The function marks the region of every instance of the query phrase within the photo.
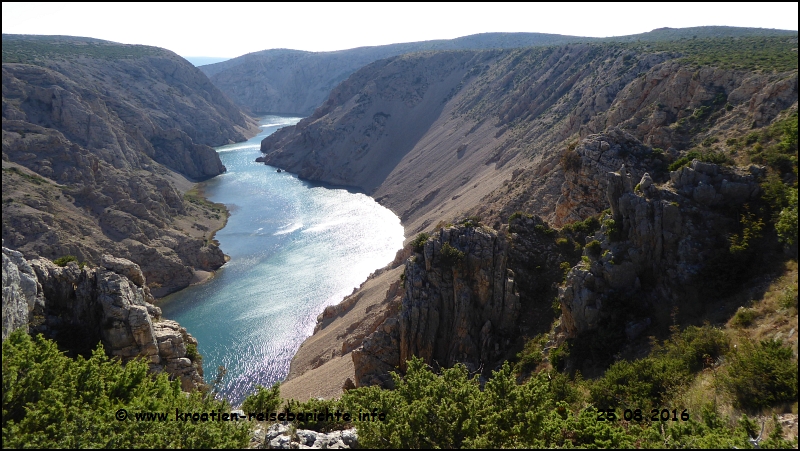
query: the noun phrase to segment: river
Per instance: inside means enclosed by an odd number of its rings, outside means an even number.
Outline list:
[[[403,229],[397,216],[364,194],[319,185],[300,180],[297,176],[254,161],[260,154],[260,140],[282,127],[295,124],[301,117],[267,116],[261,119],[262,133],[248,141],[216,148],[228,172],[201,184],[207,198],[226,204],[231,212],[227,225],[215,235],[223,252],[231,257],[212,279],[169,296],[158,302],[165,318],[176,320],[198,340],[207,382],[213,381],[221,364],[227,371],[219,392],[237,406],[258,384],[268,386],[287,377],[291,359],[304,339],[312,333],[317,317],[327,305],[336,304],[363,282],[370,273],[390,262],[403,243]]]

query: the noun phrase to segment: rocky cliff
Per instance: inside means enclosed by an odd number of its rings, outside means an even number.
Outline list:
[[[195,269],[212,270],[224,262],[222,254],[205,231],[220,228],[224,220],[217,208],[201,202],[190,203],[183,197],[191,182],[218,175],[225,170],[212,147],[241,140],[254,131],[254,124],[195,68],[174,53],[152,47],[123,45],[97,40],[63,37],[3,36],[3,239],[29,258],[74,255],[80,260],[98,264],[103,252],[127,258],[139,263],[156,293],[160,295],[189,285]]]
[[[201,362],[191,353],[187,353],[187,345],[197,345],[197,341],[176,322],[162,319],[160,309],[152,304],[153,298],[140,267],[129,260],[103,255],[98,268],[81,268],[74,261],[61,268],[46,259],[25,260],[20,252],[3,247],[3,340],[14,330],[23,329],[31,333],[41,333],[59,343],[61,347],[74,354],[88,354],[101,341],[109,355],[118,357],[124,362],[137,358],[145,358],[154,372],[164,371],[179,379],[184,390],[195,389],[203,384]]]
[[[388,372],[401,367],[406,356],[421,355],[432,365],[449,366],[458,361],[483,374],[520,349],[522,337],[551,332],[547,349],[570,337],[609,345],[617,351],[647,330],[666,332],[675,306],[685,315],[701,317],[714,301],[737,287],[765,250],[776,251],[774,238],[742,245],[760,226],[749,214],[762,207],[759,188],[768,170],[748,163],[759,160],[790,186],[796,176],[775,161],[796,161],[796,145],[787,144],[785,157],[759,157],[782,121],[797,114],[796,37],[789,39],[709,41],[692,50],[682,45],[579,45],[507,51],[443,52],[399,56],[371,64],[344,81],[311,117],[262,141],[263,161],[297,172],[303,177],[360,187],[401,216],[409,236],[433,229],[432,235],[404,265],[403,295],[379,287],[377,277],[352,296],[386,314],[365,336],[351,343],[352,385],[389,384]],[[766,70],[743,49],[735,50],[730,43],[745,47],[758,42],[771,49],[775,70]],[[324,365],[293,374],[295,380],[323,379]],[[739,66],[706,63],[722,53],[737,55]],[[562,313],[559,327],[552,332],[554,297]],[[321,317],[316,334],[324,334],[328,323]],[[346,349],[337,349],[335,356],[347,357]],[[326,355],[319,345],[312,353]]]

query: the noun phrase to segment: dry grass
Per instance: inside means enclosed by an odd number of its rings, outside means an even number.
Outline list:
[[[770,283],[760,298],[751,300],[745,307],[739,309],[727,322],[725,330],[734,345],[749,341],[779,339],[792,348],[795,360],[797,359],[798,345],[797,333],[798,323],[797,297],[798,277],[798,265],[796,261],[788,261],[783,266],[782,274]],[[716,403],[719,413],[726,416],[733,422],[741,416],[743,412],[733,407],[733,399],[722,387],[721,379],[725,376],[726,364],[723,360],[716,368],[708,368],[699,374],[676,400],[691,412],[700,412],[703,406],[709,403]],[[765,422],[764,437],[773,430],[772,414],[778,414],[783,419],[792,417],[789,413],[796,415],[799,405],[795,402],[763,410],[758,417],[759,423]],[[793,426],[783,432],[788,439],[796,438],[796,419]],[[745,292],[728,301],[743,301],[742,296],[747,297]],[[753,318],[748,321],[741,320],[745,311]]]
[[[735,344],[738,340],[745,339],[757,341],[769,339],[779,339],[791,345],[796,358],[798,350],[797,330],[798,324],[797,296],[798,278],[798,265],[796,261],[789,261],[785,263],[783,274],[772,282],[765,292],[762,298],[751,301],[749,306],[739,310],[728,322],[727,326],[734,332],[731,337]],[[746,325],[742,325],[742,315],[750,315],[753,319]]]

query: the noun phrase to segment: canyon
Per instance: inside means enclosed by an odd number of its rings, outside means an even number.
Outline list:
[[[298,174],[303,178],[359,188],[399,215],[406,230],[407,244],[393,264],[375,273],[356,293],[319,315],[316,333],[300,347],[282,391],[287,397],[338,396],[343,389],[371,385],[391,386],[390,371],[402,371],[406,359],[415,354],[436,368],[461,363],[484,377],[523,346],[524,338],[548,333],[548,350],[568,340],[608,331],[620,349],[636,341],[644,330],[665,334],[673,307],[702,317],[725,290],[714,291],[707,287],[730,287],[758,258],[749,253],[745,263],[728,255],[729,237],[741,232],[740,216],[760,198],[759,185],[767,174],[765,166],[748,165],[735,148],[748,134],[797,116],[797,69],[789,62],[784,71],[696,63],[716,52],[730,52],[732,39],[703,42],[709,47],[697,53],[668,46],[582,43],[540,48],[416,53],[388,58],[366,65],[340,84],[311,116],[264,139],[260,161]],[[593,216],[602,227],[576,236],[560,229]],[[769,40],[788,61],[796,54],[796,38]],[[691,155],[729,155],[726,166],[687,158]],[[547,330],[555,318],[550,307],[556,297],[561,317],[555,330]],[[683,157],[689,166],[670,171],[668,167]],[[422,243],[411,243],[415,235],[424,232],[431,236]],[[762,245],[765,253],[781,251],[775,243]],[[779,174],[790,184],[795,176],[784,171]],[[568,250],[556,242],[558,237],[569,243]]]
[[[546,335],[545,354],[570,339],[609,343],[593,361],[567,363],[588,374],[608,363],[599,355],[634,350],[648,335],[668,332],[673,310],[701,319],[725,290],[736,290],[739,277],[783,250],[772,232],[734,257],[730,237],[744,240],[748,212],[762,205],[763,185],[768,173],[790,187],[797,174],[756,159],[758,151],[748,136],[758,132],[767,146],[772,128],[797,116],[797,32],[703,27],[683,30],[662,29],[634,37],[603,40],[553,35],[487,34],[445,42],[414,43],[319,54],[275,49],[196,69],[175,54],[155,47],[129,46],[85,38],[3,36],[3,334],[18,327],[62,340],[85,328],[69,346],[79,353],[102,341],[108,353],[125,359],[146,355],[155,371],[171,371],[187,390],[202,383],[202,371],[188,349],[197,342],[176,323],[162,319],[152,300],[198,281],[226,261],[212,234],[225,224],[226,208],[204,200],[191,185],[226,171],[211,146],[241,141],[257,131],[251,112],[300,112],[308,117],[263,139],[258,160],[309,180],[350,187],[369,195],[401,217],[407,242],[391,264],[374,272],[355,292],[319,315],[314,333],[298,350],[280,393],[288,399],[335,398],[351,387],[392,385],[390,371],[403,371],[407,358],[418,355],[437,370],[461,363],[484,380],[535,335]],[[49,261],[68,255],[76,260],[59,267]]]

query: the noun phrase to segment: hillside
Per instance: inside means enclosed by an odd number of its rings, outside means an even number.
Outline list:
[[[502,51],[417,53],[379,61],[361,69],[334,90],[327,101],[312,116],[267,138],[262,144],[263,162],[295,172],[304,178],[357,187],[400,215],[409,236],[442,221],[451,221],[460,215],[478,213],[489,223],[496,226],[516,210],[530,211],[556,224],[583,218],[602,210],[591,200],[581,213],[572,212],[569,204],[583,201],[561,191],[566,178],[558,161],[567,144],[616,126],[633,133],[641,141],[677,156],[711,138],[723,143],[727,134],[767,124],[778,112],[791,106],[796,96],[796,73],[792,39],[766,38],[779,48],[781,69],[778,73],[710,67],[698,70],[699,59],[735,45],[746,53],[745,41],[712,40],[702,52],[686,47],[682,53],[668,45],[586,44]],[[756,65],[761,57],[755,54],[738,62]],[[770,98],[770,102],[751,102],[751,98]],[[699,122],[695,110],[704,112]]]
[[[224,207],[209,204],[188,190],[194,182],[218,175],[225,170],[212,147],[243,140],[255,132],[255,123],[213,86],[201,72],[174,53],[155,47],[124,45],[86,38],[3,35],[3,245],[20,251],[28,258],[74,256],[79,261],[97,265],[104,252],[139,263],[157,297],[188,285],[205,271],[213,270],[224,263],[224,255],[211,240],[213,232],[223,226],[226,214]]]
[[[283,49],[275,49],[252,53],[223,62],[199,67],[211,80],[218,87],[240,106],[255,113],[277,112],[307,115],[320,105],[334,87],[359,68],[376,60],[407,53],[426,50],[483,49],[555,44],[582,39],[578,37],[532,33],[487,33],[455,39],[396,44],[328,52],[312,52]]]
[[[427,51],[505,49],[593,42],[651,42],[724,37],[744,37],[789,35],[793,33],[763,29],[727,27],[696,27],[680,29],[664,28],[641,34],[609,38],[593,38],[537,33],[484,33],[447,40],[438,40],[359,48],[329,52],[311,52],[283,49],[275,49],[252,53],[219,63],[199,67],[215,85],[239,106],[253,113],[289,113],[307,116],[323,103],[332,89],[358,69],[377,60],[414,52]]]
[[[311,394],[302,386],[315,386],[314,396],[335,396],[344,387],[391,383],[388,372],[415,354],[431,365],[448,367],[458,362],[486,377],[536,335],[546,336],[548,350],[564,343],[610,343],[606,349],[580,352],[605,356],[583,367],[586,355],[569,365],[585,374],[599,375],[623,348],[635,355],[642,331],[662,337],[669,332],[671,308],[677,308],[682,326],[708,317],[721,299],[757,279],[768,261],[785,258],[773,226],[796,180],[796,150],[797,66],[795,37],[760,37],[686,40],[675,42],[580,44],[515,50],[424,52],[381,60],[364,67],[338,86],[313,115],[264,139],[260,160],[310,179],[358,187],[401,216],[410,243],[395,262],[369,280],[353,295],[319,317],[317,330],[299,349],[283,392],[301,398]],[[757,211],[762,225],[755,228],[746,212]],[[759,237],[759,245],[741,242],[750,235]],[[354,337],[338,339],[344,330],[358,332]],[[552,314],[555,297],[561,318]]]

